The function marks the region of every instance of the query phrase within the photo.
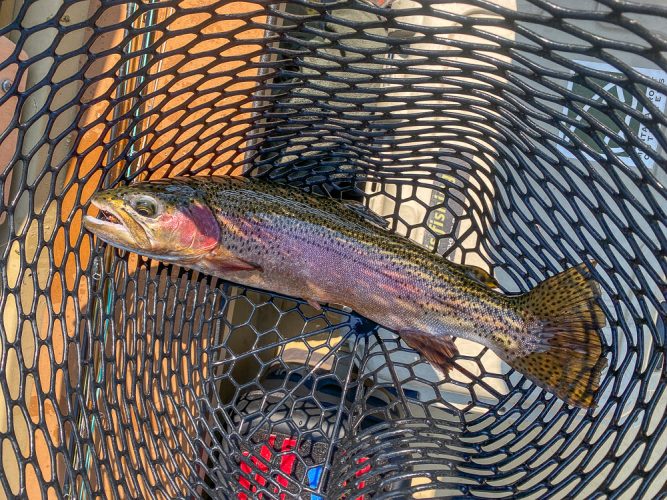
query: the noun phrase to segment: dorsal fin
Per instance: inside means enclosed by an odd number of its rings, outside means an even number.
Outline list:
[[[485,285],[491,288],[499,288],[499,283],[488,272],[481,268],[476,266],[470,265],[459,264],[447,261],[448,263],[457,269],[468,277]]]
[[[360,202],[355,200],[342,200],[343,205],[347,208],[353,211],[368,221],[384,229],[385,229],[389,226],[389,222],[385,219],[364,205]]]

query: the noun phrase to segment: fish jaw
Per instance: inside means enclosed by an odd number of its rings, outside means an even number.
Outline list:
[[[121,189],[112,189],[95,194],[90,203],[101,212],[98,216],[85,215],[83,223],[85,228],[110,245],[154,259],[191,268],[205,259],[220,254],[219,243],[220,229],[219,224],[209,206],[195,198],[195,192],[179,193],[168,190],[148,189],[145,184],[137,184]],[[136,201],[150,199],[155,207],[152,215],[138,213]],[[244,262],[242,268],[249,267]]]
[[[98,238],[107,243],[125,250],[144,254],[152,248],[150,236],[147,234],[147,230],[138,223],[121,208],[116,208],[113,203],[108,202],[98,196],[94,196],[91,200],[91,204],[100,210],[100,214],[106,214],[106,220],[103,218],[86,215],[83,220],[84,227],[89,231],[95,234]]]

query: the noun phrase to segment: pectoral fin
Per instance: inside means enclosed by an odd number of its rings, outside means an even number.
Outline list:
[[[258,265],[251,263],[245,261],[240,259],[236,259],[220,263],[219,269],[224,272],[252,271],[257,271],[261,272],[263,269]]]
[[[260,265],[244,260],[234,255],[222,248],[218,248],[204,259],[202,259],[201,265],[206,267],[213,274],[237,272],[242,271],[253,271],[262,272],[263,270]]]
[[[321,311],[322,309],[321,305],[316,301],[311,299],[306,299],[306,302],[313,308],[318,311]]]
[[[408,330],[402,330],[398,333],[404,341],[412,348],[416,350],[434,366],[446,374],[453,368],[454,364],[453,360],[458,354],[458,350],[454,343],[453,337],[447,335],[439,336],[428,334],[420,331]]]

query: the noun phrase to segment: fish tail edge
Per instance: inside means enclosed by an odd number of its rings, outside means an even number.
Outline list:
[[[569,404],[583,408],[596,407],[596,395],[600,385],[601,375],[608,362],[604,355],[600,330],[606,325],[606,318],[598,302],[601,288],[593,278],[587,264],[582,263],[561,273],[546,279],[529,292],[516,298],[519,307],[524,310],[533,325],[530,332],[531,339],[538,347],[531,352],[509,355],[506,359],[512,367],[520,371],[538,385],[552,392]]]

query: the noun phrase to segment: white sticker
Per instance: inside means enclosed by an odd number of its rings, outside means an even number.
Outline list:
[[[601,87],[607,92],[612,94],[620,101],[632,109],[640,111],[645,117],[650,118],[650,112],[639,102],[635,96],[613,82],[606,82],[599,80]],[[630,115],[626,114],[622,118],[626,126],[636,134],[648,149],[658,153],[659,145],[657,139],[643,123]],[[601,111],[590,105],[586,104],[581,106],[581,111],[600,121],[616,133],[618,137],[625,138],[626,134],[621,130],[619,126]],[[635,161],[628,153],[624,146],[616,143],[613,137],[607,136],[602,139],[612,152],[626,165],[636,167]],[[584,129],[569,125],[568,129],[571,134],[576,136],[585,143],[593,150],[599,153],[599,158],[604,158],[603,150],[597,145]],[[666,95],[648,86],[645,90],[645,96],[664,114],[667,97]],[[568,89],[589,100],[602,100],[602,97],[589,88],[569,81],[567,85]],[[645,76],[663,84],[667,81],[667,75],[666,71],[644,68],[633,68],[638,72]],[[618,69],[608,64],[588,61],[573,61],[582,66],[597,70],[616,73],[621,73]],[[636,154],[647,168],[653,168],[655,161],[639,148],[635,148]],[[572,109],[564,106],[563,114],[577,121],[581,122],[584,118]],[[559,145],[558,149],[567,157],[571,159],[575,158],[571,151]],[[568,142],[572,141],[561,131],[559,136]],[[588,154],[584,153],[585,157],[590,160],[596,160]]]

